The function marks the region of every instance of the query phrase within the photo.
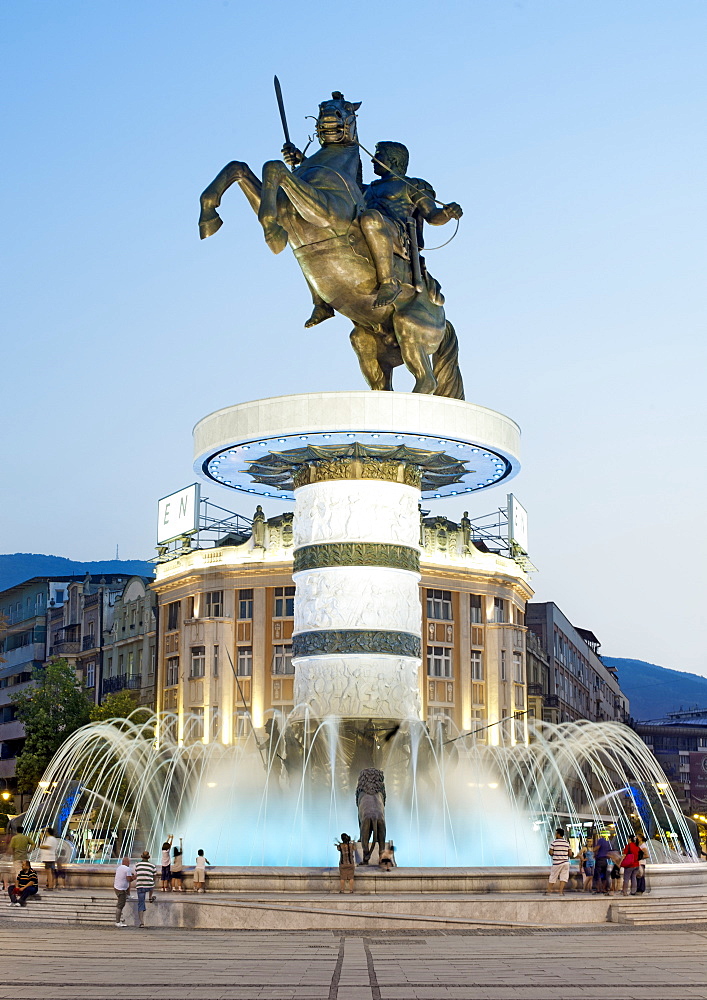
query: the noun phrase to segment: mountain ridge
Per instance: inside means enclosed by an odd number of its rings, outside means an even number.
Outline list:
[[[616,668],[620,684],[630,703],[630,715],[637,721],[659,720],[671,712],[685,711],[696,707],[707,711],[707,677],[668,668],[642,660],[601,655],[605,664]]]
[[[154,572],[153,564],[145,560],[117,560],[77,561],[65,557],[36,553],[0,554],[0,591],[6,590],[34,577],[47,576],[84,576],[88,572],[92,577],[108,574],[116,574],[152,576]]]

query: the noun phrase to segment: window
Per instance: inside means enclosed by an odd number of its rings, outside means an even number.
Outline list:
[[[514,705],[515,709],[521,710],[525,708],[524,687],[519,684],[514,684]]]
[[[505,681],[507,678],[507,654],[505,650],[500,650],[500,677],[501,681]]]
[[[191,647],[191,663],[190,678],[197,678],[205,676],[205,645]]]
[[[238,597],[238,616],[239,620],[251,620],[253,617],[253,589],[240,589]]]
[[[206,617],[223,617],[224,610],[223,605],[223,591],[206,592]]]
[[[149,673],[154,674],[156,662],[156,646],[152,645],[149,650]]]
[[[168,614],[167,619],[167,630],[171,631],[179,628],[180,614],[180,601],[169,603],[167,609]]]
[[[252,651],[252,647],[238,647],[237,654],[237,676],[252,676],[253,655]]]
[[[451,598],[451,591],[435,590],[431,590],[427,589],[427,618],[445,621],[450,621],[453,619]]]
[[[295,586],[281,587],[275,588],[274,618],[293,617],[294,613],[294,606]]]
[[[187,598],[187,609],[186,618],[192,620],[196,617],[195,610],[195,596],[191,596]]]
[[[130,651],[127,655],[127,672],[130,677],[134,676],[134,652]]]
[[[218,738],[220,725],[220,714],[217,706],[211,706],[210,733],[210,740],[215,742]]]
[[[474,624],[483,624],[482,601],[482,597],[479,595],[472,595],[470,597],[470,610],[471,622]]]
[[[109,656],[107,659],[107,676],[113,676],[113,657]]]
[[[507,621],[506,612],[506,602],[501,598],[494,598],[493,621],[496,623],[504,623]]]
[[[173,686],[177,684],[179,679],[179,657],[171,657],[167,659],[166,686]]]
[[[95,685],[95,662],[91,662],[86,665],[85,678],[85,686],[88,688],[93,688]]]
[[[213,649],[213,676],[218,678],[219,674],[219,646],[214,644]]]
[[[289,645],[275,645],[273,648],[273,674],[280,675],[290,675],[294,674],[294,666],[292,663],[292,647]],[[294,590],[294,588],[285,588],[290,589]]]
[[[483,660],[481,651],[472,651],[471,656],[471,673],[473,681],[483,681],[484,679]]]
[[[252,729],[248,712],[242,711],[237,711],[235,719],[235,739],[244,739],[249,735]]]
[[[124,673],[124,654],[120,654],[118,657],[118,676],[122,676]]]
[[[513,652],[513,678],[516,683],[523,684],[524,681],[522,655],[518,652]]]
[[[55,590],[55,602],[58,606],[64,603],[65,590]]]
[[[190,716],[187,718],[185,726],[185,734],[187,740],[199,740],[204,738],[204,707],[195,707],[190,710]]]
[[[431,646],[427,646],[427,672],[429,677],[452,678],[452,647]]]

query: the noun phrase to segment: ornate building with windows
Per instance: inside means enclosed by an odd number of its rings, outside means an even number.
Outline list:
[[[254,729],[261,730],[275,713],[287,714],[295,707],[292,650],[294,606],[292,513],[262,521],[249,539],[229,538],[211,548],[180,549],[159,561],[153,586],[159,601],[159,623],[156,707],[177,715],[178,739],[231,742]],[[418,678],[423,717],[431,724],[439,720],[460,731],[477,731],[477,738],[492,743],[526,741],[528,704],[525,665],[525,607],[533,592],[527,575],[520,562],[488,549],[484,543],[473,540],[466,517],[458,524],[443,517],[427,517],[420,524],[423,655]]]

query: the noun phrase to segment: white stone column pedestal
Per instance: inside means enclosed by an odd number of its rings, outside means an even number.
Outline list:
[[[420,706],[418,677],[421,653],[421,610],[419,594],[419,487],[383,479],[326,479],[327,470],[313,466],[313,476],[323,478],[296,488],[294,524],[294,577],[296,588],[293,657],[295,668],[295,701],[306,701],[317,716],[384,719],[419,718]],[[362,465],[350,462],[347,469],[337,468],[355,475]],[[375,471],[376,467],[368,462],[365,472]],[[395,469],[403,479],[404,466]]]

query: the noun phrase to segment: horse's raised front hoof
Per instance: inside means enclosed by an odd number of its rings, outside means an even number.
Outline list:
[[[265,241],[273,253],[277,254],[286,248],[288,241],[288,235],[285,229],[275,222],[264,222],[263,226]]]
[[[214,234],[220,229],[223,224],[222,220],[215,210],[202,212],[199,221],[199,228],[200,238],[204,239]]]
[[[374,303],[374,308],[383,308],[392,304],[399,295],[401,291],[401,284],[395,279],[381,283],[379,290]]]
[[[334,309],[329,305],[325,303],[320,303],[315,306],[311,315],[304,325],[306,329],[311,328],[328,319],[333,317],[335,313]]]

